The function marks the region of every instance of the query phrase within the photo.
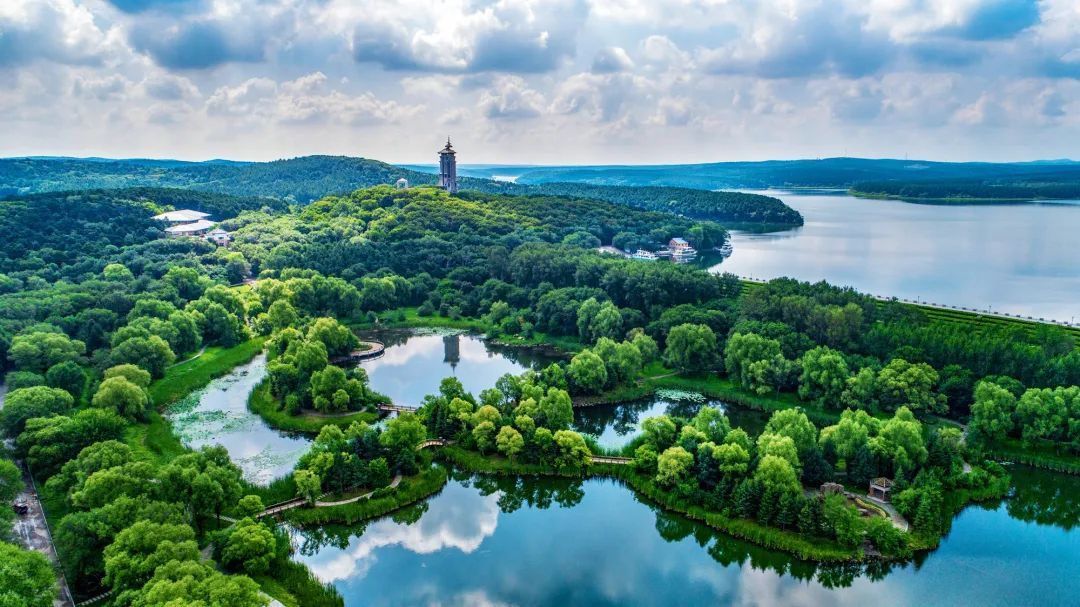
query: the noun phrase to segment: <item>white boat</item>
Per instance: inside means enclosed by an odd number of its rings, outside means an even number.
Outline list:
[[[725,258],[730,256],[733,252],[733,246],[730,240],[724,243],[719,249],[719,253]]]
[[[629,257],[633,259],[649,261],[654,261],[658,259],[658,256],[654,253],[643,249],[639,249]]]

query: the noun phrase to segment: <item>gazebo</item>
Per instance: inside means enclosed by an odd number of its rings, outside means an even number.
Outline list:
[[[886,502],[889,501],[889,493],[894,483],[891,479],[880,477],[871,480],[870,482],[868,494],[871,498]]]

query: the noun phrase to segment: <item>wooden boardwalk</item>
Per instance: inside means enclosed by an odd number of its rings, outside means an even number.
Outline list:
[[[355,350],[346,355],[336,357],[330,360],[331,363],[356,363],[377,358],[383,355],[385,351],[385,345],[380,342],[372,341],[365,341],[360,344],[368,347],[364,349]]]
[[[634,461],[633,458],[609,456],[597,455],[591,455],[591,463],[596,464],[627,465],[631,464]]]
[[[387,403],[378,405],[378,410],[386,412],[391,412],[406,413],[404,412],[414,413],[418,411],[419,407],[404,405],[398,405]]]

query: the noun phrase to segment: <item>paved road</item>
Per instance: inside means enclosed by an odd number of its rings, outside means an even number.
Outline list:
[[[57,599],[54,603],[54,607],[73,607],[74,603],[68,586],[62,572],[59,568],[59,562],[46,521],[43,509],[35,491],[28,472],[23,465],[25,489],[16,499],[23,501],[30,507],[30,512],[26,515],[17,517],[14,526],[14,535],[25,547],[45,554],[52,563],[57,566],[57,580],[60,592]]]

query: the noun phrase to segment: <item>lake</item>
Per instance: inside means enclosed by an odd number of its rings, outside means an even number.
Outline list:
[[[621,449],[642,433],[642,423],[649,418],[665,415],[692,418],[703,405],[713,406],[725,413],[733,427],[742,428],[753,438],[760,434],[768,420],[768,414],[728,405],[722,401],[707,399],[696,393],[671,390],[661,390],[646,398],[615,404],[595,405],[575,408],[572,429],[595,438],[598,445],[605,449]]]
[[[1075,479],[1016,467],[1014,496],[1004,502],[964,509],[940,548],[913,563],[892,567],[878,565],[870,571],[851,565],[820,567],[744,543],[639,501],[630,490],[613,481],[490,477],[457,474],[439,495],[388,517],[354,527],[329,527],[296,533],[300,551],[295,557],[309,566],[320,579],[335,584],[348,605],[694,605],[717,604],[776,605],[1075,605],[1075,583],[1080,577],[1080,535],[1075,528],[1080,512],[1080,494]]]
[[[270,427],[247,407],[250,394],[266,376],[266,357],[261,353],[250,362],[242,365],[170,406],[166,413],[175,433],[185,445],[195,449],[208,445],[223,445],[248,481],[264,485],[290,472],[309,447],[312,439],[302,434],[282,432]],[[531,349],[500,347],[476,336],[454,332],[435,332],[427,330],[393,330],[365,333],[365,338],[377,339],[386,345],[385,354],[378,359],[361,363],[369,375],[372,388],[391,397],[393,403],[419,405],[424,395],[437,391],[443,377],[456,376],[473,395],[495,385],[496,380],[505,373],[519,374],[529,368],[543,366],[557,358]]]
[[[1080,251],[1075,240],[1080,232],[1080,201],[1019,204],[970,205],[936,205],[856,198],[841,192],[796,192],[768,190],[761,193],[779,198],[805,216],[805,226],[781,232],[761,234],[733,231],[734,254],[711,269],[753,278],[768,279],[786,276],[808,281],[824,280],[872,294],[1070,322],[1080,322]]]
[[[308,450],[311,440],[303,435],[281,432],[270,427],[247,407],[249,395],[266,376],[266,355],[261,353],[250,362],[239,366],[226,375],[214,380],[203,389],[196,391],[169,407],[166,413],[175,433],[185,445],[195,449],[205,446],[220,445],[225,447],[234,463],[238,465],[249,482],[265,485],[277,478],[291,472],[297,460]]]
[[[479,336],[458,331],[425,329],[395,329],[362,332],[360,338],[382,342],[386,347],[383,355],[376,359],[362,362],[361,366],[366,370],[372,389],[389,397],[393,404],[419,407],[425,395],[437,393],[442,379],[453,376],[460,380],[466,390],[474,395],[485,389],[494,387],[497,380],[506,373],[519,374],[530,368],[541,368],[559,358],[535,349],[499,346]]]

